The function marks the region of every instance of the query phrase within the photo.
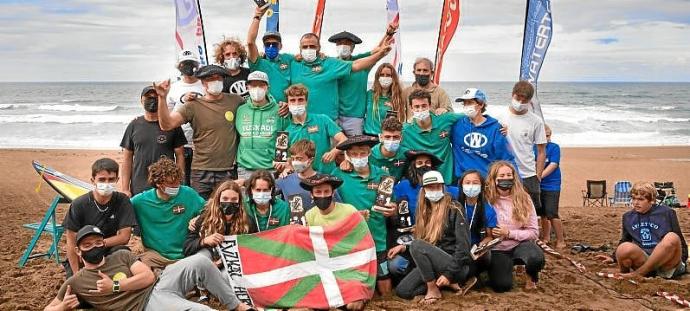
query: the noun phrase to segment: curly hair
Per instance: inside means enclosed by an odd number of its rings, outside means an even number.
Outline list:
[[[219,185],[214,191],[205,206],[202,216],[202,223],[199,229],[199,233],[202,240],[206,237],[216,233],[225,234],[226,230],[226,225],[225,216],[222,211],[220,205],[220,200],[222,192],[229,190],[236,192],[239,196],[240,209],[228,224],[230,226],[229,234],[245,234],[249,232],[249,222],[244,207],[242,192],[240,186],[231,180],[226,180]]]
[[[148,177],[147,181],[151,186],[156,187],[156,185],[162,184],[168,182],[176,183],[182,180],[184,174],[182,170],[178,167],[174,161],[166,157],[159,158],[159,160],[148,167]]]
[[[217,64],[223,64],[224,60],[223,52],[226,46],[231,45],[236,49],[240,56],[240,63],[244,63],[247,58],[247,53],[246,49],[239,39],[235,38],[224,38],[222,41],[214,45],[214,58]]]
[[[391,116],[387,118],[382,121],[381,130],[384,131],[388,131],[395,132],[399,131],[401,132],[403,128],[402,123],[396,118]]]

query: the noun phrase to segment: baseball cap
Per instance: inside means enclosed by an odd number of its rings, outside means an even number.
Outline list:
[[[278,40],[280,42],[282,42],[281,34],[279,32],[275,31],[268,31],[266,32],[265,32],[262,38],[262,41],[264,41],[268,38],[274,38]]]
[[[92,225],[85,225],[77,232],[76,239],[78,245],[82,239],[88,236],[93,235],[100,235],[101,237],[105,237],[102,231],[97,227]]]
[[[247,82],[252,81],[262,81],[268,83],[268,78],[267,74],[261,71],[253,71],[248,75]]]
[[[177,62],[178,64],[184,61],[194,61],[199,62],[200,59],[198,55],[195,51],[191,50],[183,50],[179,52]]]
[[[424,174],[422,178],[422,185],[425,186],[433,184],[439,184],[439,183],[443,184],[444,182],[443,176],[437,171],[429,171]]]
[[[459,97],[455,99],[455,102],[463,102],[464,100],[471,99],[475,99],[485,104],[487,99],[485,94],[482,90],[475,88],[469,88],[467,89],[466,89],[462,96]]]
[[[155,92],[155,90],[153,86],[149,85],[149,86],[144,87],[141,93],[141,97],[143,97],[148,93],[152,91]]]

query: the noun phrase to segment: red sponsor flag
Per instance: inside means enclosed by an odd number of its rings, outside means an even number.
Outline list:
[[[324,13],[325,7],[325,0],[318,0],[314,19],[312,29],[312,33],[313,33],[320,37],[321,32]]]
[[[460,0],[444,0],[442,13],[435,59],[435,65],[433,81],[439,84],[442,69],[443,57],[454,35],[460,19]]]

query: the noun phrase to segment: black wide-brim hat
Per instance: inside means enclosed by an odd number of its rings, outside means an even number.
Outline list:
[[[327,174],[317,174],[315,175],[300,181],[300,186],[307,191],[311,191],[315,187],[322,184],[328,183],[332,186],[334,190],[343,184],[343,180],[335,176]]]
[[[228,75],[227,69],[217,65],[208,65],[202,67],[198,70],[196,71],[195,76],[196,78],[200,79],[204,79],[209,77],[213,75],[219,75],[222,77],[224,77]]]
[[[366,135],[359,135],[350,137],[345,141],[339,144],[336,148],[344,151],[349,149],[354,146],[366,145],[367,146],[372,147],[379,143],[379,141],[377,137]]]
[[[413,162],[415,158],[421,155],[427,156],[431,158],[433,166],[437,167],[443,164],[443,160],[442,160],[432,153],[429,152],[424,150],[409,150],[405,152],[405,155],[409,163]]]
[[[361,39],[355,35],[349,32],[345,31],[335,34],[330,37],[329,37],[328,41],[332,43],[336,43],[337,40],[346,39],[351,41],[355,44],[359,44],[363,42],[362,41]]]

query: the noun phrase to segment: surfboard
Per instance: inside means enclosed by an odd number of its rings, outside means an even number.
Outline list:
[[[32,165],[36,171],[43,179],[47,183],[60,195],[71,202],[78,197],[90,191],[95,187],[91,184],[83,181],[74,177],[64,174],[49,167],[43,165],[36,161],[32,161]]]

